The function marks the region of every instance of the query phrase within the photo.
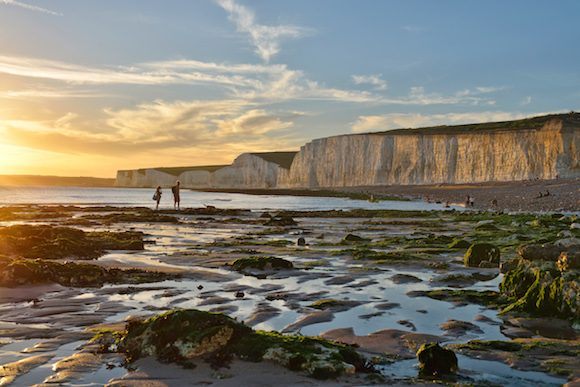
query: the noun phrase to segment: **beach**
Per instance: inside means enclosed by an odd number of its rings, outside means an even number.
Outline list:
[[[559,385],[578,378],[578,346],[577,331],[564,314],[557,318],[526,312],[499,313],[514,301],[499,291],[505,275],[499,272],[499,262],[470,267],[463,261],[473,243],[492,243],[501,253],[501,264],[520,259],[517,249],[524,241],[557,240],[578,238],[575,216],[521,214],[509,215],[428,207],[422,202],[399,202],[417,206],[405,210],[389,208],[400,203],[373,203],[337,198],[326,199],[347,201],[342,209],[312,208],[312,198],[295,199],[292,209],[271,210],[238,208],[234,193],[222,206],[186,208],[179,212],[168,208],[156,212],[142,206],[98,205],[6,205],[1,209],[0,254],[3,268],[0,311],[0,361],[4,364],[2,380],[15,386],[54,383],[69,385],[145,385],[174,386],[197,383],[220,386],[240,385],[358,385],[379,384],[406,385],[418,383],[416,351],[423,343],[437,342],[455,351],[459,359],[458,379],[475,385],[490,382],[502,385]],[[280,332],[287,340],[319,336],[325,345],[355,345],[356,354],[372,360],[367,369],[330,359],[317,361],[322,371],[314,371],[308,354],[299,369],[293,369],[280,357],[264,354],[250,363],[240,354],[228,359],[209,354],[183,362],[185,358],[139,351],[129,357],[119,339],[135,326],[163,329],[157,317],[187,319],[183,313],[207,313],[234,319],[222,321],[259,338],[265,332]],[[511,344],[509,352],[496,347],[498,342]],[[262,196],[253,196],[263,207],[266,199]],[[145,345],[137,335],[131,345]],[[515,355],[527,361],[513,361]],[[428,377],[418,382],[430,384]],[[43,275],[24,274],[41,271]]]

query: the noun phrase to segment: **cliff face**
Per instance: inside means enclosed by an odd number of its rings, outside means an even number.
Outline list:
[[[312,188],[385,185],[454,184],[493,181],[511,181],[531,179],[580,178],[580,114],[562,114],[516,121],[458,126],[399,130],[377,133],[347,135],[318,139],[304,145],[299,152],[246,153],[241,155],[229,166],[176,168],[160,168],[117,172],[117,186],[152,187],[158,185],[172,185],[178,178],[186,188]]]
[[[570,126],[563,120],[553,119],[533,128],[474,130],[461,131],[440,129],[432,131],[401,131],[331,137],[315,140],[303,146],[294,160],[287,180],[283,184],[288,187],[331,187],[385,185],[404,185],[522,180],[527,179],[552,179],[558,177],[579,177],[580,126]]]
[[[230,166],[178,168],[156,168],[121,171],[117,173],[116,185],[123,187],[153,187],[158,185],[165,186],[173,185],[179,179],[183,188],[275,188],[278,184],[279,175],[288,173],[289,167],[296,152],[273,152],[269,153],[245,153],[237,157]]]

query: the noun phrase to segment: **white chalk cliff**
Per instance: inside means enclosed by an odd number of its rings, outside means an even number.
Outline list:
[[[117,186],[148,187],[171,184],[180,179],[184,187],[199,188],[315,188],[382,185],[402,185],[470,183],[492,181],[511,181],[531,179],[580,178],[580,114],[561,114],[508,122],[398,130],[375,133],[344,135],[313,140],[301,147],[299,152],[246,153],[239,156],[231,166],[179,168],[158,168],[117,172]]]

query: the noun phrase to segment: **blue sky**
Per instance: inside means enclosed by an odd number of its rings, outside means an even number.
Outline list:
[[[116,169],[159,166],[226,163],[241,152],[297,149],[310,139],[338,134],[421,126],[511,119],[550,112],[577,110],[580,104],[580,25],[576,19],[580,11],[579,1],[365,1],[323,0],[310,1],[236,0],[158,1],[139,0],[0,0],[0,164],[0,173],[26,173],[113,176]]]

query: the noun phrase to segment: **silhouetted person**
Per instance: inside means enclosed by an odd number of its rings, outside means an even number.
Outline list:
[[[474,207],[474,198],[472,197],[469,198],[469,203],[470,207]]]
[[[176,183],[176,185],[172,187],[172,190],[174,202],[174,209],[180,209],[180,182],[179,179]]]
[[[156,201],[156,206],[155,210],[157,211],[158,209],[162,194],[161,187],[162,186],[158,186],[153,196],[153,200]]]
[[[466,208],[469,207],[471,200],[471,198],[468,194],[466,197],[465,206]]]

